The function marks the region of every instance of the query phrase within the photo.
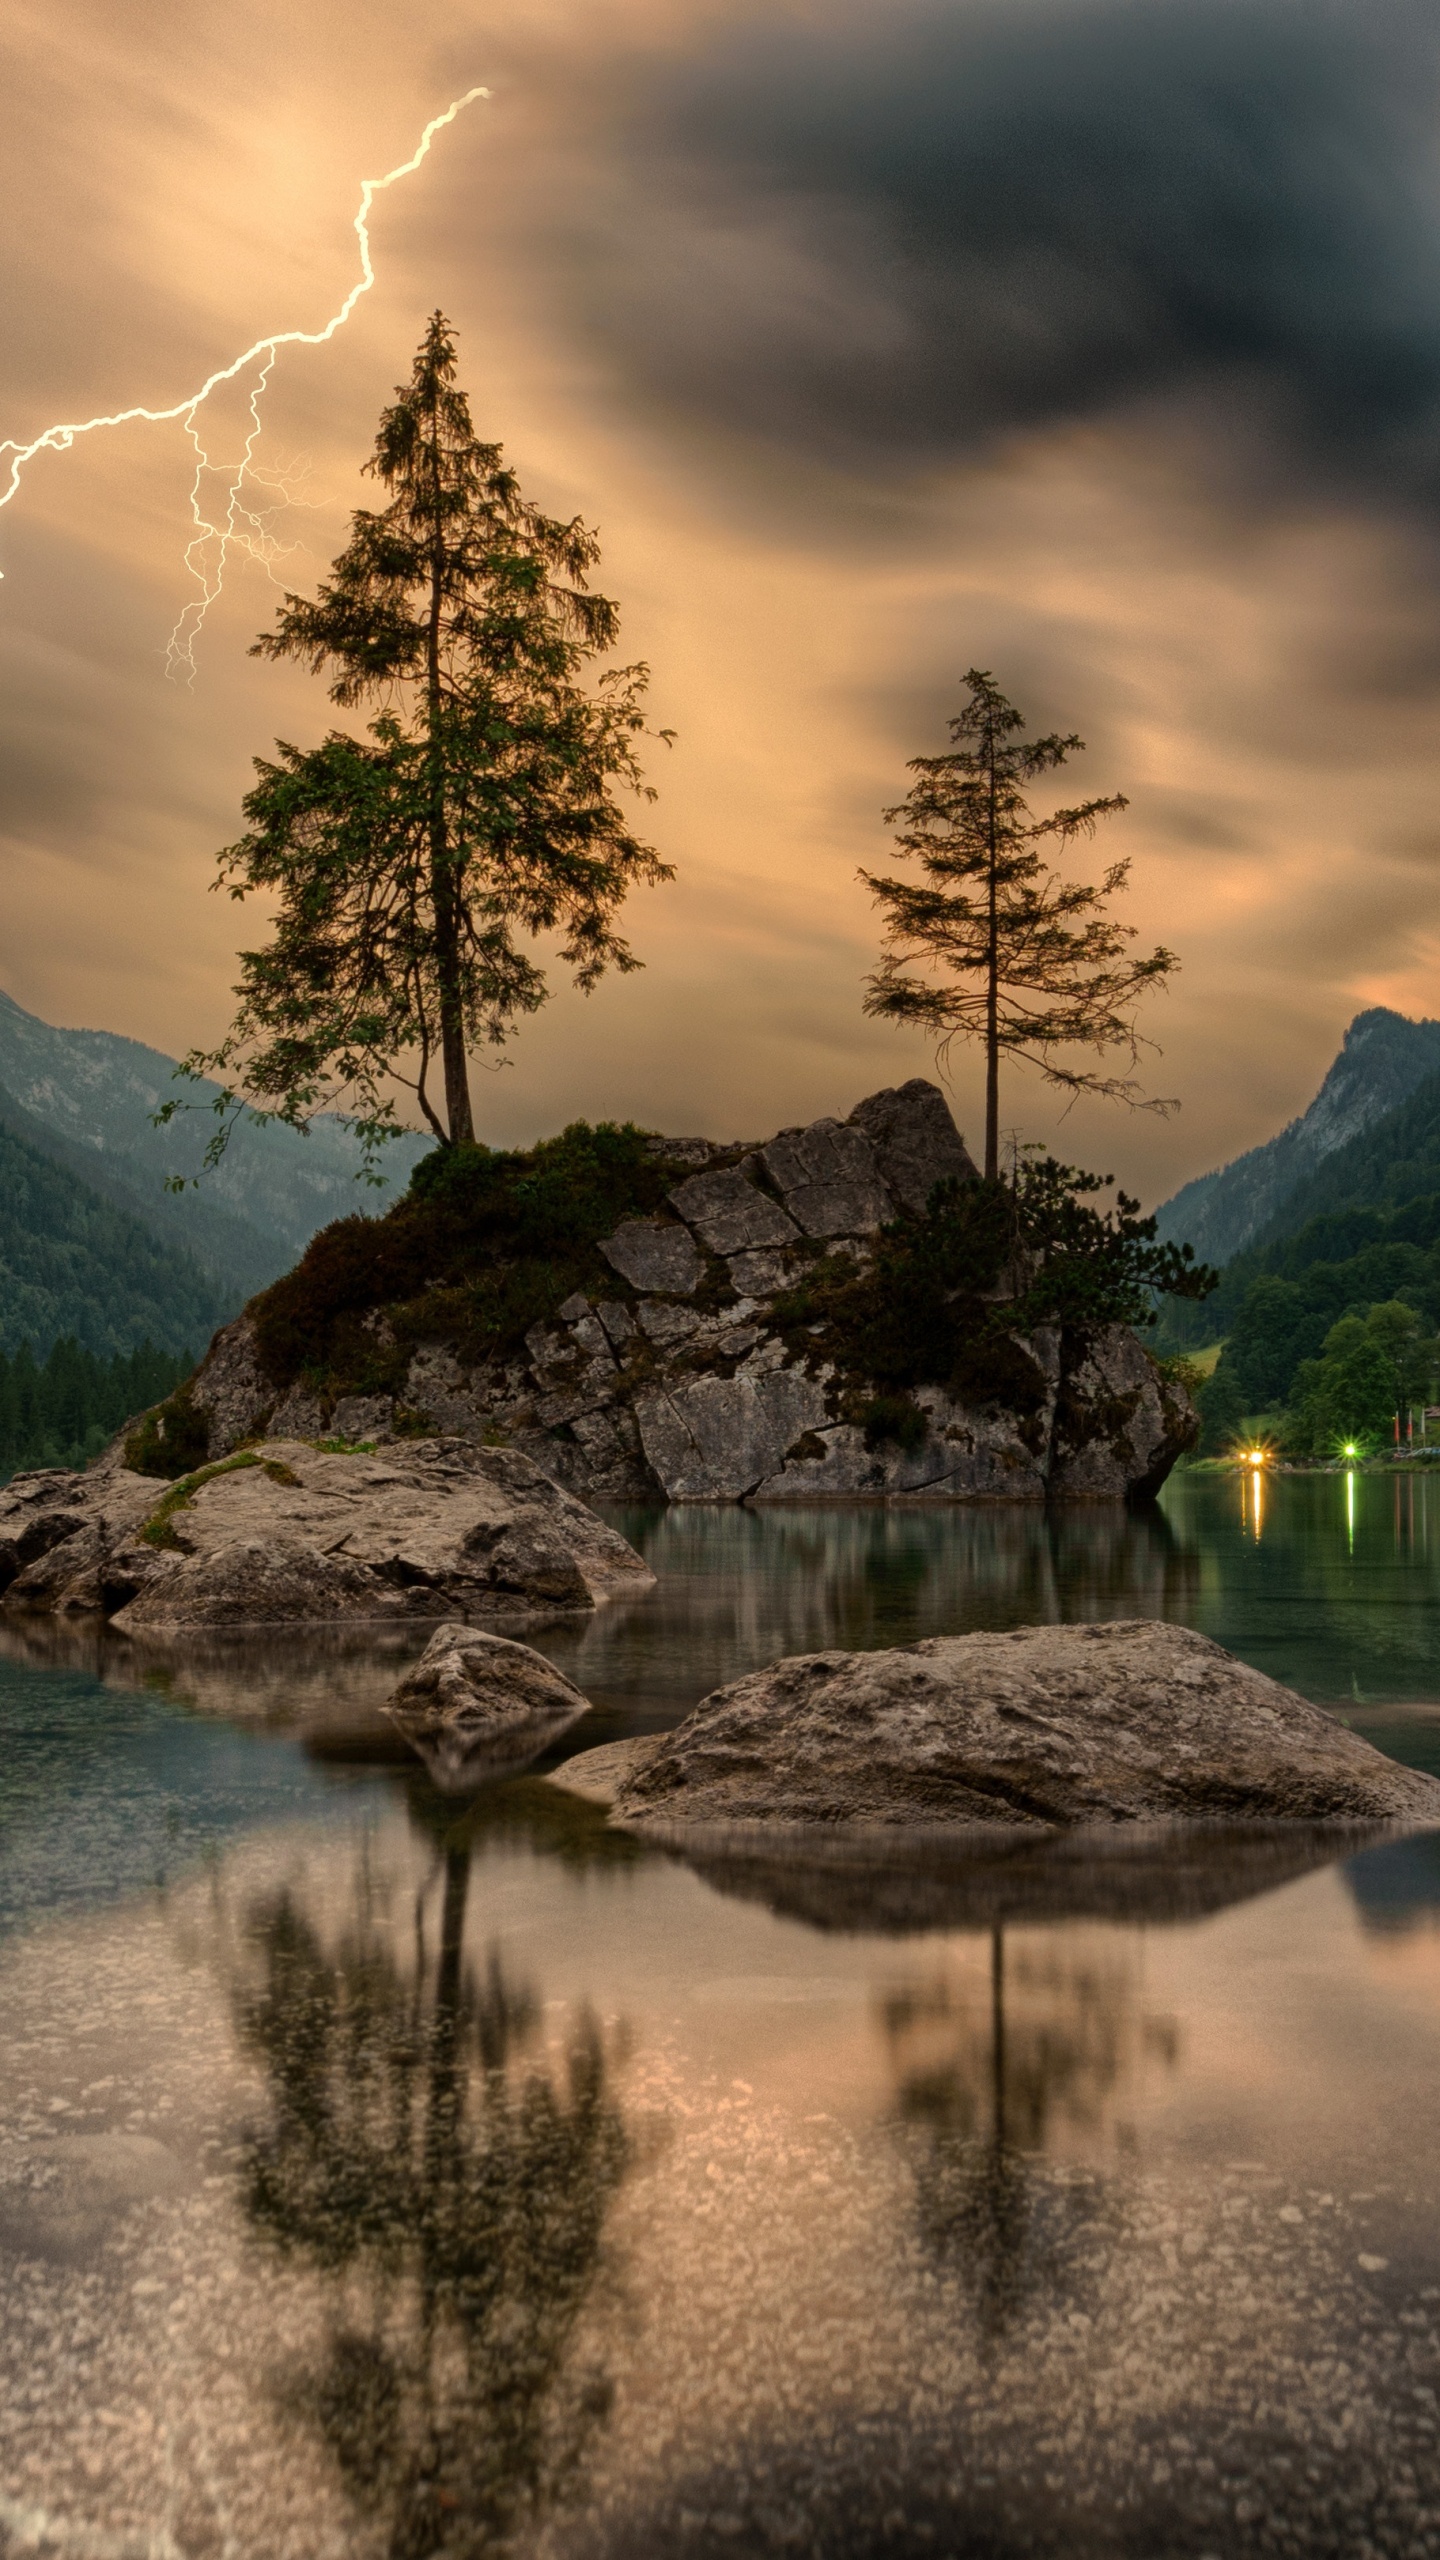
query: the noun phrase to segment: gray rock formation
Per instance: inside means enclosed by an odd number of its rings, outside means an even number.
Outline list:
[[[6,1611],[100,1612],[129,1634],[282,1624],[466,1618],[526,1624],[650,1587],[655,1578],[627,1542],[520,1453],[451,1440],[392,1442],[382,1453],[333,1453],[287,1439],[266,1442],[172,1487],[112,1465],[80,1477],[20,1477],[0,1494],[0,1570]]]
[[[787,1449],[827,1419],[824,1386],[800,1370],[779,1364],[762,1371],[742,1356],[731,1378],[707,1375],[637,1394],[634,1408],[646,1459],[671,1500],[737,1500],[773,1478],[783,1466]]]
[[[465,1624],[447,1623],[437,1628],[420,1660],[398,1685],[386,1711],[444,1789],[463,1789],[503,1770],[519,1768],[589,1710],[589,1701],[551,1662],[528,1646]]]
[[[802,1230],[769,1195],[755,1186],[748,1165],[716,1169],[691,1177],[671,1191],[671,1199],[678,1212],[714,1252],[722,1255],[755,1248],[783,1246],[797,1241]]]
[[[762,1147],[664,1139],[651,1143],[681,1174],[655,1216],[625,1218],[598,1247],[614,1282],[572,1296],[526,1334],[523,1352],[465,1369],[448,1343],[419,1341],[395,1396],[343,1396],[327,1411],[306,1386],[278,1395],[264,1375],[248,1317],[220,1333],[191,1390],[216,1459],[257,1434],[385,1439],[397,1412],[449,1437],[501,1436],[584,1499],[811,1501],[862,1498],[1042,1500],[1048,1495],[1114,1499],[1154,1489],[1195,1433],[1185,1391],[1163,1380],[1128,1329],[1109,1327],[1078,1352],[1044,1332],[1026,1346],[1040,1385],[1038,1409],[962,1405],[939,1388],[918,1388],[904,1445],[867,1430],[867,1396],[781,1322],[775,1306],[825,1251],[865,1264],[877,1229],[903,1212],[924,1210],[937,1183],[976,1176],[939,1088],[919,1079],[868,1097],[849,1116],[782,1131]]]
[[[1193,1631],[1164,1621],[1121,1621],[932,1639],[899,1650],[790,1657],[713,1693],[672,1733],[588,1770],[589,1753],[566,1766],[571,1785],[613,1798],[613,1819],[629,1828],[681,1833],[694,1826],[1000,1826],[1012,1832],[1157,1822],[1440,1823],[1440,1780],[1399,1766],[1335,1720]]]
[[[637,1219],[624,1221],[600,1248],[606,1260],[638,1291],[658,1291],[670,1296],[684,1296],[693,1292],[701,1276],[702,1262],[687,1226]]]
[[[883,1090],[861,1102],[850,1115],[850,1126],[863,1134],[870,1144],[878,1173],[898,1202],[915,1213],[923,1211],[937,1182],[976,1179],[978,1171],[956,1128],[941,1091],[924,1079],[913,1079],[897,1088]]]
[[[1173,1462],[1170,1447],[1175,1390],[1165,1382],[1131,1330],[1114,1325],[1093,1338],[1060,1385],[1058,1407],[1053,1416],[1048,1483],[1052,1498],[1065,1499],[1112,1495],[1118,1472],[1131,1496],[1142,1497],[1157,1491]]]
[[[0,1595],[15,1594],[18,1604],[41,1610],[70,1609],[93,1611],[122,1606],[138,1586],[117,1562],[131,1548],[140,1528],[169,1488],[161,1481],[136,1475],[112,1460],[86,1472],[36,1471],[18,1476],[0,1490]]]
[[[875,1230],[894,1214],[892,1198],[879,1172],[874,1149],[860,1129],[831,1120],[822,1120],[808,1127],[782,1131],[762,1152],[762,1163],[784,1197],[786,1208],[801,1233],[818,1238],[862,1236]]]

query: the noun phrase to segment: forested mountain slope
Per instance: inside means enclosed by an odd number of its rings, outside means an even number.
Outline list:
[[[59,1136],[0,1087],[0,1125],[58,1168],[140,1224],[168,1250],[195,1260],[228,1316],[290,1266],[292,1258],[278,1238],[217,1203],[207,1184],[198,1193],[168,1194],[158,1176],[129,1180],[116,1166],[126,1162],[81,1141]]]
[[[1406,1101],[1328,1155],[1287,1197],[1279,1214],[1254,1241],[1260,1251],[1308,1227],[1317,1217],[1341,1218],[1371,1209],[1394,1210],[1440,1191],[1440,1073],[1429,1074]]]
[[[184,1248],[161,1240],[152,1230],[23,1138],[11,1126],[0,1123],[0,1350],[13,1355],[25,1344],[40,1358],[61,1336],[72,1336],[85,1349],[107,1359],[133,1350],[144,1341],[170,1352],[203,1345],[233,1304]]]
[[[1385,1155],[1401,1189],[1354,1188],[1370,1180],[1366,1169],[1384,1129],[1421,1086],[1436,1085],[1435,1111],[1440,1121],[1440,1021],[1413,1021],[1380,1007],[1356,1016],[1313,1104],[1281,1133],[1222,1168],[1188,1183],[1157,1211],[1159,1238],[1192,1243],[1199,1258],[1219,1265],[1279,1232],[1291,1231],[1322,1208],[1385,1198],[1395,1202],[1437,1182],[1433,1177],[1411,1182],[1398,1155]]]
[[[0,1084],[8,1098],[8,1123],[18,1136],[139,1218],[172,1248],[183,1248],[211,1274],[230,1308],[292,1266],[316,1231],[338,1217],[385,1209],[398,1197],[431,1140],[408,1135],[387,1152],[383,1191],[357,1183],[359,1146],[340,1120],[322,1116],[307,1135],[274,1125],[237,1125],[222,1165],[195,1191],[166,1195],[166,1177],[197,1172],[214,1123],[207,1108],[219,1090],[214,1084],[175,1085],[173,1059],[134,1041],[107,1032],[59,1029],[42,1022],[0,992]],[[154,1111],[178,1092],[198,1107],[161,1130],[152,1126]]]

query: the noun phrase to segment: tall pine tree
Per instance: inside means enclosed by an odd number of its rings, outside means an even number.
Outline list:
[[[1047,867],[1038,848],[1052,838],[1062,846],[1128,805],[1123,796],[1094,799],[1036,820],[1031,814],[1023,787],[1065,763],[1084,743],[1074,734],[1021,741],[1024,719],[985,671],[971,669],[965,679],[970,701],[950,724],[951,751],[910,761],[914,782],[904,802],[884,812],[901,852],[919,863],[919,881],[861,873],[883,911],[888,951],[867,983],[866,1013],[920,1025],[936,1036],[942,1057],[958,1036],[981,1043],[986,1061],[985,1173],[994,1179],[999,1167],[999,1072],[1002,1053],[1029,1058],[1050,1082],[1071,1092],[1109,1095],[1161,1112],[1171,1104],[1143,1101],[1133,1080],[1090,1071],[1055,1053],[1077,1046],[1138,1052],[1130,1006],[1146,988],[1164,981],[1177,962],[1163,947],[1144,960],[1128,956],[1134,932],[1100,912],[1127,879],[1129,863],[1113,864],[1096,887],[1065,881]]]
[[[555,521],[524,498],[499,446],[478,440],[456,373],[454,332],[438,311],[429,323],[409,381],[383,415],[369,470],[389,494],[383,511],[355,513],[350,541],[313,603],[293,594],[252,654],[297,659],[328,675],[335,704],[376,708],[364,742],[337,730],[311,750],[281,743],[244,804],[250,830],[220,857],[220,876],[238,900],[263,891],[277,900],[273,934],[264,949],[243,953],[238,1015],[219,1050],[187,1059],[187,1070],[228,1079],[211,1161],[222,1149],[237,1095],[297,1126],[321,1108],[347,1105],[369,1149],[397,1126],[389,1080],[412,1084],[422,1114],[443,1145],[475,1139],[467,1057],[477,1045],[499,1046],[548,996],[545,971],[519,938],[553,934],[579,988],[589,992],[605,970],[639,967],[615,923],[628,889],[673,875],[632,830],[614,786],[653,800],[638,762],[648,672],[642,664],[606,670],[591,690],[581,678],[618,637],[617,607],[587,587],[599,546],[581,520]]]

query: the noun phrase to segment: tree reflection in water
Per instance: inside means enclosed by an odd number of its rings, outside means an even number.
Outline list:
[[[1091,2130],[1100,2124],[1126,2064],[1133,2028],[1131,1984],[1125,1963],[1027,1949],[1018,1967],[1008,1967],[1004,1926],[990,1931],[989,1996],[983,2012],[946,1982],[890,1996],[882,2018],[898,2075],[898,2119],[923,2137],[915,2155],[916,2205],[921,2237],[932,2253],[960,2274],[970,2290],[982,2334],[997,2338],[1037,2295],[1069,2296],[1078,2279],[1081,2238],[1093,2238],[1106,2213],[1103,2181],[1093,2174],[1041,2175],[1040,2162],[1057,2117]],[[1171,2023],[1148,2019],[1139,2030],[1146,2049],[1171,2064],[1178,2048]]]
[[[613,2053],[592,2017],[582,2015],[559,2062],[539,2053],[540,2003],[508,1979],[495,1952],[478,1980],[463,1953],[470,1848],[445,1848],[439,1943],[432,1960],[426,1945],[426,1888],[416,1900],[414,1970],[404,1969],[363,1910],[337,1947],[326,1943],[290,1891],[279,1893],[251,1916],[260,1978],[238,2000],[242,2037],[269,2077],[270,2121],[249,2136],[242,2174],[248,2215],[262,2234],[333,2281],[326,2333],[315,2365],[285,2379],[286,2400],[320,2429],[353,2496],[387,2533],[392,2560],[492,2552],[572,2483],[611,2396],[602,2366],[579,2351],[578,2322],[605,2266],[605,2222],[629,2157],[621,2111],[612,2089]]]

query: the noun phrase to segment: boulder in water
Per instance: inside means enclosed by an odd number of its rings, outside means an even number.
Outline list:
[[[419,1661],[398,1686],[386,1710],[442,1787],[468,1786],[501,1769],[522,1765],[589,1710],[589,1700],[549,1660],[527,1645],[463,1623],[446,1623],[437,1628]]]
[[[633,1743],[592,1774],[587,1753],[565,1767],[566,1783],[611,1797],[615,1821],[638,1830],[777,1825],[1000,1826],[1021,1830],[1162,1822],[1355,1824],[1398,1820],[1440,1823],[1440,1780],[1396,1764],[1323,1711],[1192,1630],[1162,1621],[1123,1621],[933,1638],[904,1648],[863,1653],[827,1652],[782,1660],[713,1693],[658,1743]]]

